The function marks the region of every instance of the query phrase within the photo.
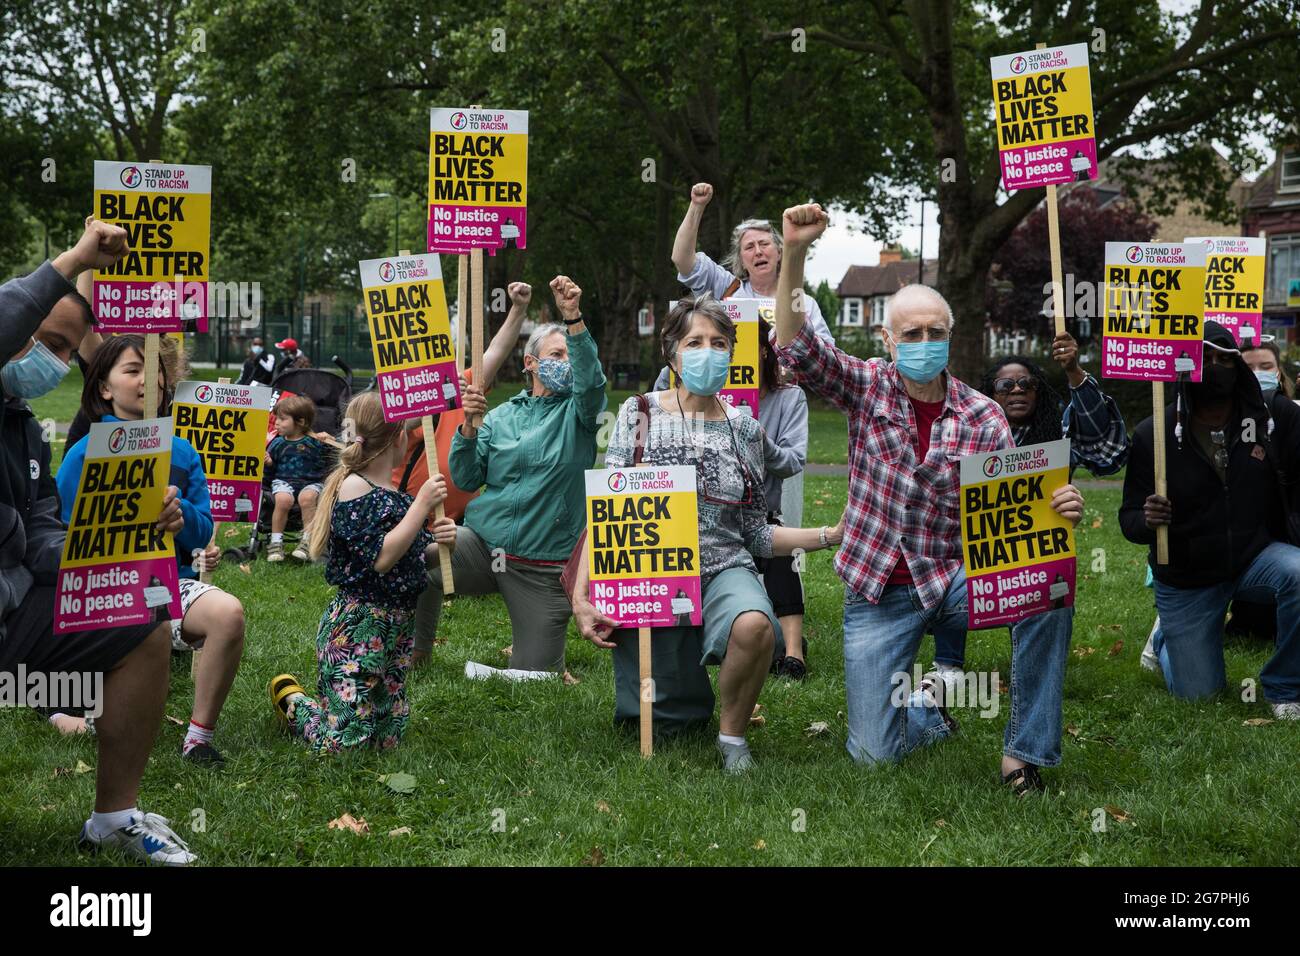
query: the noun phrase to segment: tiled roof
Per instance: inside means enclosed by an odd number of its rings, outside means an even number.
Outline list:
[[[880,295],[891,295],[903,286],[917,282],[918,262],[914,259],[898,261],[874,266],[853,265],[849,267],[836,289],[836,293],[840,298],[851,297],[869,298]],[[934,285],[937,277],[937,260],[925,259],[922,277],[925,285]]]

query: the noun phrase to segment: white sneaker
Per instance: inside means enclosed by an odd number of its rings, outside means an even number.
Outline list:
[[[1271,705],[1272,711],[1275,718],[1286,720],[1300,720],[1300,702],[1296,701],[1287,701],[1289,702],[1273,703]]]
[[[964,681],[965,674],[962,668],[954,665],[936,663],[931,673],[943,682],[945,691],[945,700],[951,700],[955,699],[956,690]]]
[[[1160,674],[1162,670],[1159,659],[1154,649],[1153,643],[1155,634],[1161,624],[1157,616],[1140,657],[1140,666],[1146,670]]]
[[[169,826],[169,820],[153,813],[145,813],[134,817],[129,825],[115,830],[104,836],[95,836],[89,820],[84,824],[79,843],[84,847],[95,849],[106,846],[115,847],[143,862],[169,866],[185,866],[197,861],[197,857]]]

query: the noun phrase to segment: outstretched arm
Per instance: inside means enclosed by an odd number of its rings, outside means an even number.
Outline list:
[[[811,245],[825,230],[829,221],[827,214],[817,203],[788,208],[783,215],[784,248],[778,281],[774,320],[778,346],[788,346],[805,324],[807,312],[803,291],[805,259]]]
[[[509,357],[518,339],[521,327],[526,317],[532,294],[531,286],[522,282],[513,282],[508,287],[508,292],[511,302],[511,307],[501,327],[492,339],[483,355],[482,369],[483,379],[482,386],[485,392],[490,390],[497,375]]]
[[[695,257],[698,241],[698,232],[704,211],[713,196],[713,187],[707,183],[700,183],[693,186],[691,191],[690,204],[675,237],[672,252],[672,260],[679,274],[683,276],[690,274],[694,267]]]

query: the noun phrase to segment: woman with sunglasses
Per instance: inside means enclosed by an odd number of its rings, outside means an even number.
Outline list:
[[[645,465],[694,465],[697,479],[703,626],[655,629],[653,671],[674,681],[712,702],[705,665],[719,664],[718,688],[721,699],[718,746],[726,773],[742,773],[754,765],[744,735],[783,632],[756,569],[755,560],[838,546],[843,526],[802,529],[769,524],[765,494],[764,438],[760,423],[721,400],[717,393],[725,385],[736,338],[735,326],[717,301],[707,296],[680,300],[666,318],[660,335],[665,358],[682,382],[675,389],[648,394],[649,422],[642,430]],[[584,555],[574,592],[574,611],[581,633],[599,647],[613,648],[618,699],[637,701],[638,676],[636,632],[611,633],[614,622],[598,612],[587,598],[589,577]],[[623,405],[606,454],[606,467],[625,467],[634,463],[640,413],[635,396]],[[653,715],[659,731],[684,722],[663,681],[657,682]],[[636,717],[620,709],[618,719]]]
[[[1119,407],[1113,398],[1102,392],[1098,383],[1079,363],[1077,342],[1066,332],[1054,338],[1050,355],[1064,371],[1069,385],[1069,403],[1065,402],[1048,383],[1042,369],[1028,358],[1016,354],[999,360],[985,372],[979,389],[1002,407],[1017,446],[1040,444],[1065,438],[1070,438],[1070,481],[1080,464],[1097,476],[1113,474],[1125,464],[1131,443]],[[952,688],[963,678],[966,632],[935,632],[935,671]]]

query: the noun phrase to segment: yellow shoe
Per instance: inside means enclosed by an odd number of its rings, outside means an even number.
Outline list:
[[[288,718],[287,711],[289,698],[296,694],[306,695],[306,692],[297,681],[296,677],[290,674],[281,674],[271,679],[268,689],[277,718],[283,725],[288,726]]]

